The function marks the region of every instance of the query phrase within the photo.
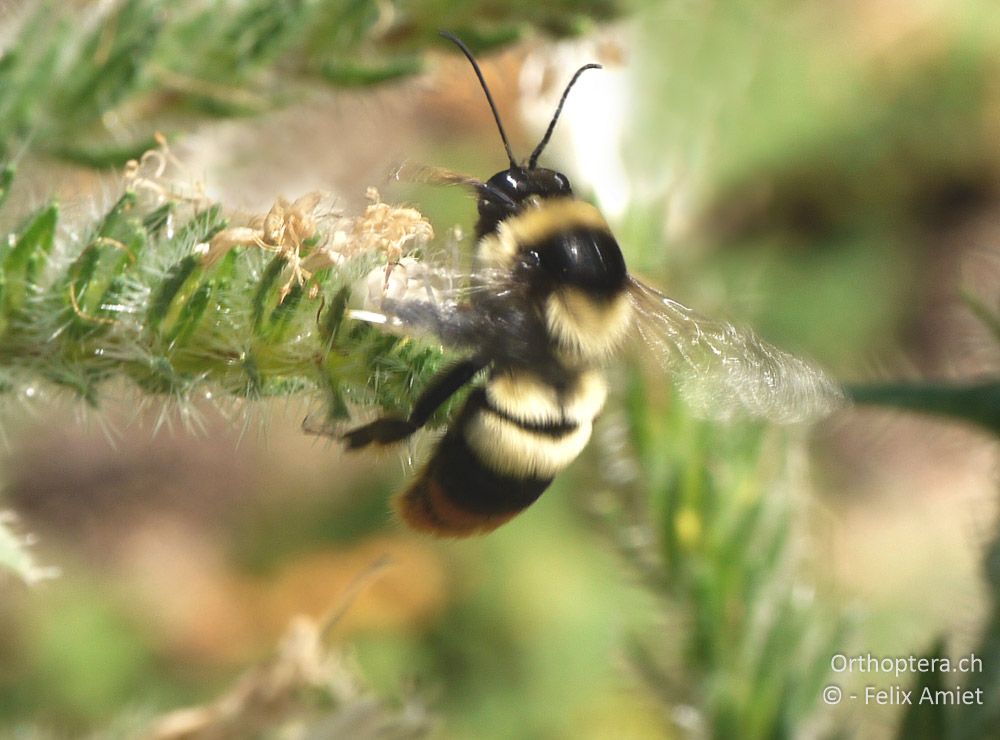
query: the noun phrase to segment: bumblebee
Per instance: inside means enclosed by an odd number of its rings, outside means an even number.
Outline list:
[[[437,179],[471,186],[477,197],[478,216],[472,288],[453,300],[384,299],[381,308],[387,320],[412,330],[429,330],[445,345],[463,351],[467,357],[444,371],[419,395],[408,418],[384,417],[341,436],[348,450],[402,441],[424,426],[434,411],[459,390],[482,375],[416,478],[395,499],[397,513],[412,528],[442,537],[460,537],[492,531],[531,505],[588,444],[594,421],[606,401],[607,385],[602,368],[621,351],[628,335],[638,336],[642,346],[659,358],[694,403],[710,398],[717,411],[764,416],[784,421],[814,416],[833,407],[841,394],[818,369],[726,323],[705,319],[632,277],[610,227],[596,206],[575,197],[566,175],[537,165],[574,83],[596,63],[579,68],[566,87],[545,134],[524,165],[514,157],[497,108],[477,62],[463,42],[450,34],[441,34],[457,45],[473,67],[493,113],[510,165],[484,182],[445,173]]]

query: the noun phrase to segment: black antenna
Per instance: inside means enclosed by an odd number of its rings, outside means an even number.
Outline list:
[[[601,64],[591,63],[585,65],[578,69],[566,87],[551,121],[542,139],[531,155],[528,161],[528,169],[534,169],[538,158],[550,139],[570,91],[581,75],[586,71],[590,69],[602,69]]]
[[[478,64],[468,47],[457,36],[445,31],[439,31],[440,35],[452,42],[460,49],[470,62],[478,78],[494,117],[507,155],[512,169],[518,166],[512,153],[510,145],[495,103]]]

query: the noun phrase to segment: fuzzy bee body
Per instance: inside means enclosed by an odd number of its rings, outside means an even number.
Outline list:
[[[472,292],[469,303],[450,312],[432,303],[420,301],[386,302],[382,309],[405,325],[430,328],[447,343],[475,350],[475,356],[444,374],[438,388],[450,393],[482,369],[489,369],[485,384],[474,390],[414,482],[397,499],[397,512],[413,528],[444,536],[461,536],[492,530],[529,506],[580,453],[590,439],[593,421],[603,406],[608,391],[600,367],[620,344],[631,319],[624,259],[605,221],[595,207],[573,198],[563,177],[549,170],[534,169],[534,189],[504,218],[492,219],[492,204],[482,205],[476,261],[483,271],[506,276],[487,291]],[[384,419],[348,434],[348,445],[356,448],[372,441],[390,442],[425,422],[419,403],[408,421]],[[441,397],[434,384],[422,397],[436,405]],[[511,175],[523,178],[524,169]]]
[[[589,441],[593,421],[604,405],[607,389],[599,364],[615,350],[628,326],[630,307],[625,290],[625,265],[616,241],[596,208],[563,194],[561,184],[559,197],[549,198],[537,196],[522,212],[491,224],[481,222],[477,261],[511,275],[511,290],[517,285],[518,302],[504,301],[492,311],[489,299],[478,301],[486,326],[501,327],[490,346],[491,370],[484,387],[474,391],[418,478],[399,498],[396,509],[411,527],[437,534],[460,536],[495,529],[536,500],[562,470],[574,461]]]
[[[724,322],[708,320],[630,276],[620,249],[599,209],[574,197],[566,176],[535,164],[549,139],[570,88],[583,71],[598,65],[584,65],[569,82],[545,136],[524,165],[516,163],[489,91],[474,58],[461,41],[446,34],[470,60],[490,104],[511,166],[483,182],[446,172],[434,179],[471,187],[477,195],[476,254],[470,290],[455,301],[383,299],[384,318],[409,329],[430,331],[445,345],[465,352],[466,358],[436,376],[418,398],[408,418],[384,417],[341,436],[349,450],[403,440],[425,425],[439,406],[482,373],[486,379],[474,388],[414,481],[396,499],[396,510],[411,527],[440,536],[464,536],[493,530],[532,504],[585,447],[608,392],[601,367],[618,352],[628,334],[637,335],[696,406],[705,398],[722,411],[792,422],[818,416],[833,409],[842,399],[839,389],[818,369]]]

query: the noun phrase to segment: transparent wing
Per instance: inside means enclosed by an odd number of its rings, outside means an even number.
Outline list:
[[[456,265],[455,261],[449,261],[440,259],[424,261],[408,258],[404,258],[397,263],[384,267],[376,268],[363,278],[363,285],[356,286],[356,292],[363,296],[364,309],[378,312],[386,299],[398,302],[424,301],[443,306],[453,306],[467,301],[478,292],[486,291],[495,294],[511,289],[509,271],[486,268],[472,269]]]
[[[367,285],[360,293],[365,296],[362,308],[349,310],[346,315],[352,319],[380,325],[391,332],[416,337],[432,336],[446,348],[463,352],[482,348],[485,336],[497,336],[489,330],[502,326],[509,313],[506,307],[525,305],[524,286],[519,286],[512,280],[511,271],[495,269],[457,270],[437,262],[403,261],[393,267],[387,281],[380,268],[366,277]]]
[[[819,367],[766,343],[750,330],[738,328],[726,322],[707,318],[631,277],[629,291],[635,314],[635,328],[645,346],[671,376],[685,400],[699,415],[722,420],[749,416],[760,417],[783,423],[813,420],[830,413],[845,402],[842,390]]]

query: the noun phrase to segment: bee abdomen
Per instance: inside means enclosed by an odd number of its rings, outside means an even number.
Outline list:
[[[591,434],[591,420],[569,421],[529,422],[515,418],[484,405],[477,413],[470,415],[463,431],[466,442],[477,458],[484,466],[497,473],[516,478],[523,477],[552,478],[570,464],[586,446]]]
[[[599,375],[580,377],[561,403],[555,390],[536,379],[520,373],[492,377],[485,388],[471,393],[463,410],[416,481],[397,499],[397,509],[404,520],[414,528],[443,536],[462,536],[488,531],[501,525],[535,501],[557,475],[577,457],[590,439],[593,418],[604,401],[604,384]]]
[[[431,459],[416,480],[396,499],[396,507],[401,518],[413,528],[440,536],[460,537],[490,531],[501,525],[535,501],[551,483],[552,477],[516,476],[499,473],[484,464],[465,441],[462,427],[449,431],[440,442]]]

